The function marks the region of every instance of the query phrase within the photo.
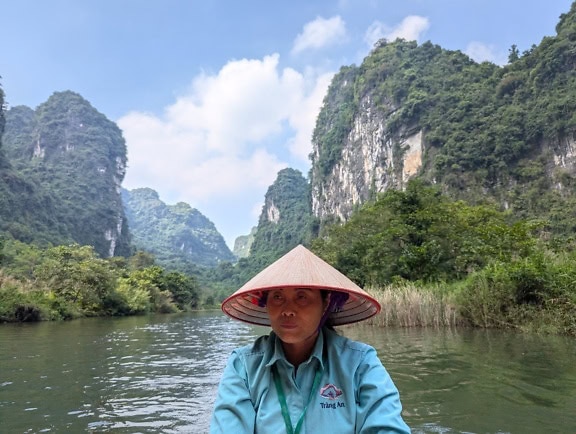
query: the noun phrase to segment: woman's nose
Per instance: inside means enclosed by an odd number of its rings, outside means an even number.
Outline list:
[[[295,310],[292,308],[292,304],[288,302],[283,306],[282,313],[282,315],[285,316],[294,316],[295,314]]]

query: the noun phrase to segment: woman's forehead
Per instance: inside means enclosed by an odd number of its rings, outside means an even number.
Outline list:
[[[288,288],[278,287],[280,288],[275,288],[270,290],[271,292],[278,291],[305,291],[314,292],[318,291],[319,293],[319,290],[307,287],[286,287]]]

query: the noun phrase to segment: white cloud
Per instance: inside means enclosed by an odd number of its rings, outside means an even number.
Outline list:
[[[175,104],[167,109],[166,119],[172,125],[205,132],[206,145],[209,149],[230,152],[242,152],[245,144],[260,141],[264,138],[281,132],[281,122],[292,112],[301,92],[303,78],[301,74],[290,68],[278,71],[279,55],[272,55],[260,60],[244,60],[232,61],[225,65],[216,76],[201,75],[194,80],[190,94],[180,97]]]
[[[312,135],[316,124],[316,119],[331,81],[335,73],[324,73],[314,78],[314,86],[311,92],[299,103],[299,108],[292,113],[289,120],[291,126],[296,132],[295,136],[289,140],[289,148],[291,153],[302,161],[308,161],[308,157],[312,149],[311,144]]]
[[[292,50],[292,54],[297,54],[306,50],[313,49],[320,49],[332,45],[340,43],[345,40],[347,33],[345,23],[340,16],[337,16],[327,19],[320,17],[304,25],[303,31],[296,38]]]
[[[207,214],[231,246],[235,237],[247,233],[257,220],[246,223],[244,229],[232,229],[232,221],[240,214],[251,217],[254,206],[261,206],[267,188],[274,182],[278,171],[299,161],[301,165],[309,165],[308,156],[311,151],[311,136],[321,104],[332,74],[320,74],[310,69],[302,73],[290,68],[279,69],[279,55],[273,55],[258,59],[230,61],[215,75],[202,74],[194,78],[190,89],[164,110],[161,116],[139,112],[129,113],[118,120],[128,146],[128,169],[124,184],[126,188],[150,187],[159,192],[161,199],[167,202],[184,201],[203,212],[229,202],[245,210],[236,209],[217,217]]]
[[[390,27],[378,21],[373,22],[369,27],[365,33],[364,40],[370,48],[380,39],[385,39],[389,41],[393,41],[399,38],[407,40],[414,40],[419,41],[422,34],[429,29],[430,25],[428,18],[419,16],[408,16],[403,19],[401,23],[394,27]]]
[[[257,222],[257,220],[262,212],[262,211],[264,204],[264,198],[262,198],[262,200],[254,204],[251,211],[251,215],[253,216],[255,222]],[[256,226],[257,224],[253,225]]]
[[[507,63],[507,55],[500,50],[498,50],[495,46],[486,44],[479,42],[473,41],[468,44],[464,52],[471,58],[477,62],[481,62],[488,61],[499,65],[503,65]]]

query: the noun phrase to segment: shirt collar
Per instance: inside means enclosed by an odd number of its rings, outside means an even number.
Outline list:
[[[273,352],[272,356],[269,361],[266,365],[266,367],[270,367],[276,363],[277,361],[282,360],[289,363],[286,359],[281,343],[281,341],[276,334],[272,331],[270,334],[270,338],[273,339]],[[304,364],[310,362],[313,358],[317,359],[319,363],[321,368],[324,369],[323,357],[324,341],[324,334],[322,328],[319,332],[314,348],[308,360],[303,363]]]

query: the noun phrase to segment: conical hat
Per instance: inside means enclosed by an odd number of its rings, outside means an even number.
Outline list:
[[[258,301],[263,291],[279,288],[312,288],[320,290],[339,291],[349,295],[346,302],[338,312],[331,313],[327,323],[331,325],[340,325],[353,323],[367,319],[378,313],[382,307],[377,301],[348,278],[330,265],[301,245],[299,245],[255,276],[233,294],[222,302],[222,311],[234,319],[253,324],[270,326],[270,321],[265,307],[258,306]]]

